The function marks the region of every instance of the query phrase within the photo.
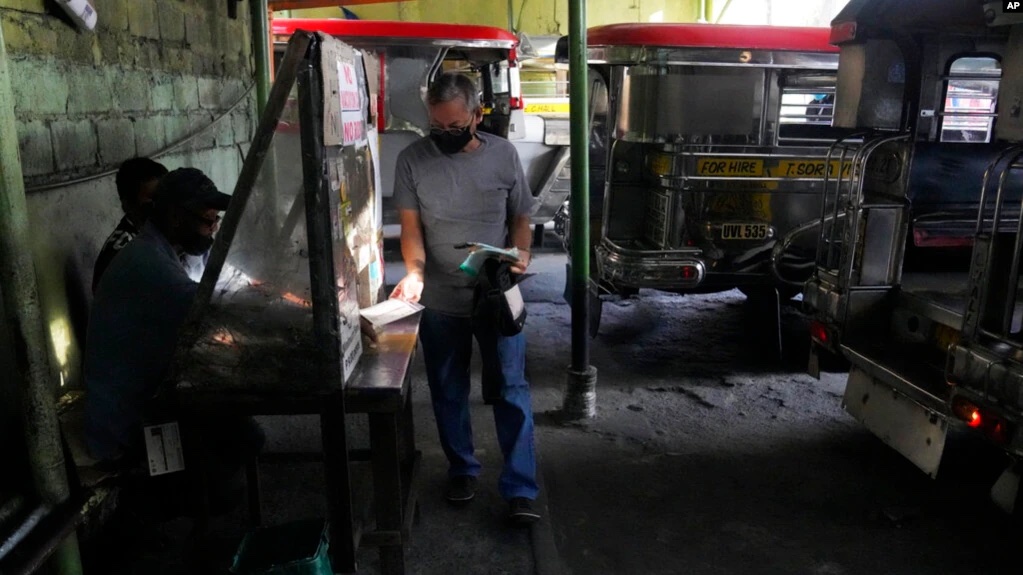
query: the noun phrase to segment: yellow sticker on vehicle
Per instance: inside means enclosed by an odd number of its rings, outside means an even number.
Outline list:
[[[696,175],[726,178],[731,177],[811,178],[824,178],[827,161],[823,159],[780,159],[775,163],[770,160],[751,158],[718,158],[704,157],[697,160]],[[838,175],[840,164],[843,178],[849,178],[852,168],[852,163],[833,160],[831,164],[831,173],[833,177]],[[658,155],[653,158],[651,169],[656,173],[665,173],[658,170],[666,165],[670,170],[670,156]]]
[[[758,177],[763,176],[764,168],[764,160],[760,159],[740,158],[701,158],[697,160],[696,175],[701,176],[736,177]]]
[[[827,161],[822,159],[788,159],[779,161],[774,177],[791,178],[824,178]],[[851,161],[842,163],[842,178],[848,178],[851,173],[852,165]],[[840,161],[834,159],[831,163],[831,177],[838,177]]]
[[[650,169],[652,173],[659,176],[670,175],[672,170],[672,156],[667,154],[660,153],[656,153],[651,155],[650,164]]]
[[[558,113],[570,113],[569,103],[551,103],[527,103],[524,107],[524,113],[531,114]]]
[[[941,324],[935,324],[934,333],[934,340],[937,346],[941,351],[946,352],[954,345],[958,343],[960,336],[960,330]]]

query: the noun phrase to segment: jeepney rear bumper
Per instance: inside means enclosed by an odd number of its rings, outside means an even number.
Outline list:
[[[596,247],[596,266],[601,279],[621,286],[667,290],[691,289],[700,286],[705,279],[707,267],[702,259],[700,250],[653,251],[625,249],[605,241]]]

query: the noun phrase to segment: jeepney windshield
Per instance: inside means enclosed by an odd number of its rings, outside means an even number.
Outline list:
[[[696,143],[711,143],[727,145],[757,145],[761,144],[762,122],[765,114],[764,101],[765,69],[746,67],[683,65],[665,66],[643,64],[617,67],[613,70],[617,77],[612,83],[618,87],[618,108],[615,136],[626,141],[687,144]]]

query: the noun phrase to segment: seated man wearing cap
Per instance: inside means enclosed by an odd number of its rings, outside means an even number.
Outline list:
[[[98,285],[91,313],[85,351],[86,414],[86,440],[93,456],[102,461],[120,461],[129,467],[143,460],[145,451],[142,430],[149,404],[164,378],[173,358],[178,333],[194,299],[198,284],[189,277],[182,262],[182,254],[201,255],[211,247],[220,219],[219,213],[228,207],[230,196],[219,192],[213,182],[196,168],[181,168],[171,172],[161,179],[154,196],[153,211],[138,236],[113,259]],[[214,443],[230,444],[231,453],[226,457],[239,466],[246,458],[256,455],[262,443],[262,434],[254,423],[223,418],[216,423],[202,422],[201,426],[216,425]]]

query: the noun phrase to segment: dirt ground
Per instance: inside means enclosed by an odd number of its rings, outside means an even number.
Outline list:
[[[467,509],[451,509],[440,498],[446,466],[438,444],[420,357],[413,367],[417,443],[424,456],[420,496],[422,515],[407,553],[409,574],[609,575],[712,574],[903,575],[1020,573],[1016,552],[1021,533],[988,502],[987,490],[1001,469],[1003,456],[968,436],[952,436],[938,480],[931,480],[855,422],[841,407],[846,375],[826,372],[819,381],[805,375],[807,327],[794,305],[785,308],[783,322],[786,357],[781,361],[765,350],[758,321],[740,292],[686,297],[643,291],[639,298],[606,303],[600,333],[591,342],[592,364],[599,369],[596,419],[566,424],[559,416],[570,353],[570,308],[562,299],[565,256],[558,248],[538,252],[524,291],[529,305],[527,367],[532,386],[546,511],[544,521],[531,532],[505,525],[496,483],[500,460],[490,412],[474,390],[473,423],[484,468],[479,496]],[[317,463],[266,462],[263,466],[264,514],[270,524],[324,514],[322,471]],[[160,527],[118,561],[86,573],[192,573],[184,552],[189,523],[180,520]],[[316,450],[320,427],[313,418],[264,418],[270,452]],[[210,545],[224,570],[245,528],[242,514],[215,523]],[[360,573],[377,573],[375,552],[360,553]],[[401,265],[390,264],[387,271],[390,284],[400,277]]]

